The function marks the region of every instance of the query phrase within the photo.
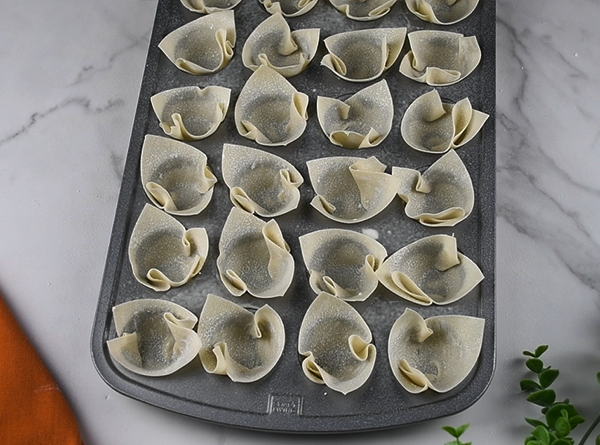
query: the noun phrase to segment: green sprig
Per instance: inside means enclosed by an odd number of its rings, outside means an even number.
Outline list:
[[[571,445],[575,443],[570,436],[572,431],[580,424],[584,422],[584,418],[580,416],[575,407],[569,400],[557,401],[556,392],[550,388],[560,374],[559,370],[545,365],[541,357],[548,349],[548,345],[541,345],[533,352],[524,350],[523,354],[528,358],[525,363],[526,367],[535,375],[536,379],[525,379],[520,382],[521,391],[529,392],[526,400],[541,407],[541,411],[544,416],[544,420],[525,418],[526,422],[534,427],[530,434],[525,440],[525,445]]]
[[[525,439],[524,445],[575,445],[575,440],[570,436],[574,429],[585,421],[570,400],[557,401],[557,394],[551,387],[560,374],[559,370],[546,365],[541,357],[548,349],[548,345],[540,345],[533,351],[524,351],[523,355],[528,357],[524,364],[534,375],[534,379],[524,379],[520,381],[520,389],[528,394],[527,401],[541,407],[542,419],[525,418],[526,422],[534,428]],[[455,438],[453,440],[444,445],[471,445],[471,442],[465,443],[461,442],[460,438],[470,425],[466,424],[456,428],[447,425],[441,428]],[[584,445],[592,433],[600,423],[600,413],[589,427],[582,437],[578,445]],[[600,434],[595,439],[595,445],[600,445]],[[596,380],[600,386],[600,371],[596,375]]]
[[[459,427],[455,428],[450,426],[445,426],[441,428],[455,438],[455,440],[446,443],[445,445],[471,445],[471,442],[466,443],[460,442],[460,438],[468,428],[470,424],[464,424]]]

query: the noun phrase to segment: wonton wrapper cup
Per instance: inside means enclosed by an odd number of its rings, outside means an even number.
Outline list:
[[[359,91],[344,101],[333,98],[318,96],[317,101],[317,115],[321,128],[333,144],[350,149],[370,148],[379,145],[388,135],[391,129],[394,111],[392,96],[386,81],[383,80]]]
[[[376,347],[371,343],[372,335],[368,326],[358,312],[347,303],[327,293],[320,293],[309,307],[302,321],[299,334],[298,345],[298,353],[306,358],[302,362],[302,369],[307,378],[316,383],[326,385],[333,390],[347,394],[360,388],[367,380],[371,374],[374,367],[376,356]]]
[[[446,86],[459,82],[473,72],[481,60],[481,52],[476,36],[465,37],[461,34],[452,32],[432,30],[413,31],[407,35],[412,49],[405,55],[400,64],[400,73],[418,82],[425,83],[432,86]]]
[[[315,55],[319,41],[320,29],[304,29],[291,31],[288,24],[281,14],[277,13],[271,16],[257,26],[247,39],[242,50],[242,60],[244,65],[255,72],[261,64],[267,66],[285,77],[292,77],[304,71]]]
[[[155,299],[142,299],[129,301],[113,307],[113,316],[118,337],[107,341],[107,345],[112,358],[126,369],[137,374],[154,377],[169,375],[182,368],[196,357],[201,347],[200,340],[193,328],[197,321],[197,317],[186,309],[170,301]]]
[[[233,11],[220,11],[199,18],[186,24],[170,33],[157,45],[169,59],[173,63],[181,70],[194,75],[201,75],[212,74],[221,70],[227,65],[233,56],[233,49],[236,39],[236,32]]]
[[[296,17],[306,14],[309,11],[316,6],[318,0],[259,0],[270,14],[280,14],[287,18]]]
[[[170,214],[184,216],[200,214],[211,201],[214,187],[217,180],[208,167],[206,154],[187,144],[163,137],[151,135],[146,135],[142,149],[141,158],[141,180],[147,195],[153,204]]]
[[[180,0],[184,7],[193,12],[199,13],[208,14],[214,13],[219,11],[232,9],[238,5],[242,0]]]
[[[460,147],[472,140],[481,129],[490,115],[473,109],[468,98],[463,99],[455,104],[442,103],[441,99],[437,90],[433,90],[419,97],[409,105],[402,119],[401,126],[401,134],[405,142],[414,149],[423,152],[441,154]]]
[[[332,5],[345,16],[353,20],[360,21],[369,21],[381,18],[387,14],[396,2],[396,0],[329,0]]]
[[[142,284],[157,291],[165,291],[173,287],[181,286],[199,273],[205,261],[208,252],[209,242],[205,228],[193,228],[186,230],[184,226],[171,216],[147,203],[141,213],[134,227],[130,240],[128,253],[130,262],[135,278]]]
[[[191,141],[201,140],[213,134],[225,118],[229,106],[231,89],[217,86],[211,86],[201,89],[197,86],[189,86],[163,91],[151,97],[151,103],[156,115],[159,120],[161,129],[168,135],[178,140]]]
[[[375,272],[387,256],[387,251],[381,244],[368,236],[358,232],[342,229],[323,229],[299,237],[303,258],[310,275],[309,283],[315,293],[326,292],[346,301],[364,301],[374,292],[379,283],[377,276]]]
[[[214,374],[227,375],[234,382],[248,383],[256,381],[264,377],[275,367],[281,356],[285,342],[285,332],[283,323],[279,315],[268,305],[263,306],[253,313],[232,302],[217,296],[209,294],[200,315],[198,326],[198,335],[202,343],[199,353],[202,364],[206,371]]]
[[[388,356],[393,375],[408,392],[415,394],[431,389],[440,393],[448,392],[460,384],[474,368],[481,351],[485,319],[460,315],[450,315],[434,316],[424,320],[418,313],[407,308],[391,328],[388,343]]]
[[[243,210],[233,207],[222,230],[219,246],[220,253],[217,259],[217,265],[222,282],[232,295],[239,296],[247,292],[258,298],[270,298],[283,296],[290,285],[294,275],[294,260],[290,252],[290,248],[283,238],[281,231],[275,220],[271,220],[267,223]]]
[[[300,195],[298,188],[303,182],[303,178],[296,168],[284,159],[264,151],[248,147],[226,143],[223,147],[222,162],[222,173],[224,181],[230,189],[230,198],[234,205],[250,213],[255,213],[263,217],[275,217],[296,209],[299,203]]]
[[[335,73],[339,77],[350,82],[368,82],[381,76],[383,72],[391,67],[398,57],[403,46],[407,30],[406,28],[375,28],[369,29],[350,31],[329,36],[324,41],[329,53],[324,56],[321,63]]]
[[[349,224],[356,223],[370,219],[385,209],[391,202],[397,193],[400,180],[385,172],[386,166],[378,161],[375,157],[366,158],[350,157],[331,157],[311,160],[307,162],[311,183],[317,196],[311,201],[311,205],[328,218],[338,222]]]
[[[406,168],[393,167],[392,175],[401,179],[398,194],[405,203],[405,213],[409,218],[417,220],[423,225],[433,227],[451,227],[462,221],[471,214],[474,204],[474,191],[471,178],[463,162],[455,151],[451,150],[434,163],[422,174],[418,171]]]
[[[236,104],[234,116],[236,127],[240,135],[265,146],[280,146],[287,145],[300,137],[306,128],[308,116],[307,109],[309,100],[307,95],[298,91],[281,75],[269,67],[261,65],[248,80],[242,89]]]
[[[376,272],[380,282],[392,292],[407,300],[420,305],[427,306],[432,304],[445,305],[458,300],[466,295],[482,281],[484,277],[478,266],[470,259],[457,251],[456,239],[448,235],[432,235],[416,241],[402,248],[387,258]]]
[[[432,23],[442,25],[451,25],[460,22],[471,14],[477,6],[479,0],[406,0],[407,8],[414,14],[422,20]]]

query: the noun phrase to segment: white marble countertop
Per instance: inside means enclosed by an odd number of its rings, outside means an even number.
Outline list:
[[[76,414],[86,445],[189,443],[223,444],[280,443],[282,436],[244,431],[205,423],[137,402],[114,392],[98,377],[90,358],[89,341],[129,138],[156,6],[155,0],[88,2],[58,0],[25,6],[18,2],[6,3],[0,15],[0,210],[0,291],[61,387]],[[536,417],[539,412],[525,401],[517,382],[525,375],[520,351],[549,342],[548,362],[562,370],[556,390],[576,403],[584,416],[595,416],[600,405],[600,391],[595,383],[595,373],[600,369],[598,317],[600,313],[600,106],[599,3],[587,0],[531,0],[524,2],[497,0],[497,367],[490,388],[474,406],[454,416],[393,430],[343,436],[345,443],[403,444],[440,445],[450,439],[439,426],[472,423],[464,438],[476,444],[520,444],[529,430],[522,417]],[[335,442],[339,437],[284,436],[289,443]]]

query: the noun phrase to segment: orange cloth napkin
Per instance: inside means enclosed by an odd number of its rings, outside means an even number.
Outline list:
[[[0,444],[5,445],[82,445],[77,422],[68,404],[59,388],[28,340],[0,295]]]

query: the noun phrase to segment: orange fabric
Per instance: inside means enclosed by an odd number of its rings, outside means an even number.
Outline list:
[[[56,383],[29,342],[0,295],[0,445],[27,445],[31,444],[66,445],[82,445],[77,422],[68,404]]]

